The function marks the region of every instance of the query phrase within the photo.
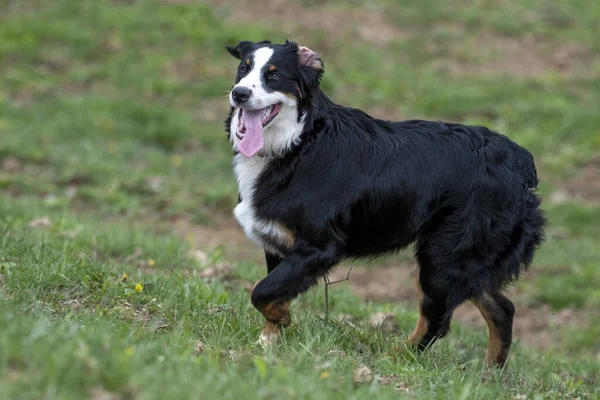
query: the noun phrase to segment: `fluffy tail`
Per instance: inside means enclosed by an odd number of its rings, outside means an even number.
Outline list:
[[[534,159],[530,152],[523,148],[517,145],[517,150],[519,154],[518,161],[519,159],[519,169],[524,180],[524,185],[529,189],[536,189],[539,181],[536,168],[534,163]]]
[[[519,153],[519,168],[527,194],[526,211],[523,223],[523,238],[522,242],[524,246],[520,259],[526,269],[532,261],[535,249],[540,246],[544,239],[544,228],[546,224],[546,218],[543,211],[539,208],[541,203],[541,199],[535,191],[539,182],[533,156],[528,151],[517,145]]]

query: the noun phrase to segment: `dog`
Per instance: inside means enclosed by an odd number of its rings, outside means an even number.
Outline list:
[[[231,109],[224,125],[234,152],[233,163],[239,189],[239,201],[233,213],[249,239],[265,249],[267,276],[255,284],[250,295],[251,302],[267,320],[259,340],[263,344],[274,343],[290,323],[290,301],[313,286],[343,259],[389,254],[413,244],[419,267],[417,283],[420,318],[406,343],[422,350],[449,332],[453,309],[468,300],[478,307],[489,328],[489,341],[486,357],[488,363],[502,366],[506,363],[512,340],[512,324],[515,307],[502,290],[531,264],[536,248],[542,243],[545,218],[537,191],[538,178],[532,154],[506,137],[480,126],[418,120],[396,122],[376,119],[357,109],[341,106],[330,100],[320,88],[324,65],[320,54],[289,40],[283,43],[241,41],[235,46],[226,46],[229,53],[240,61],[229,98]]]

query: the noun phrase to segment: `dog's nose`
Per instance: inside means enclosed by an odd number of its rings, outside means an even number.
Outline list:
[[[234,101],[238,104],[242,104],[246,102],[250,97],[252,93],[252,90],[246,87],[240,86],[239,87],[235,87],[232,91],[232,97]]]

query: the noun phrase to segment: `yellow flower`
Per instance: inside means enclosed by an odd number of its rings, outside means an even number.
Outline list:
[[[329,377],[329,373],[328,371],[324,371],[320,374],[320,378],[321,380],[326,379]]]
[[[122,276],[122,280],[126,280],[128,278],[128,274],[127,273],[123,273]]]
[[[128,357],[129,357],[133,356],[135,352],[135,348],[133,347],[127,347],[126,349],[125,347],[124,354]]]
[[[171,164],[176,167],[180,166],[182,162],[181,156],[177,155],[173,155],[171,158]]]
[[[143,285],[139,283],[135,285],[135,290],[137,293],[141,293],[143,290]]]
[[[153,266],[155,265],[155,261],[153,259],[149,259],[147,262],[148,266],[152,267]]]

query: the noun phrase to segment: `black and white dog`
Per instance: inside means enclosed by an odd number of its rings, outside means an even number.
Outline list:
[[[530,153],[507,138],[484,127],[416,120],[397,122],[374,119],[360,110],[336,105],[319,89],[324,67],[319,54],[293,42],[282,44],[242,41],[236,47],[227,46],[229,53],[241,60],[230,98],[231,110],[225,126],[234,149],[234,167],[239,187],[239,203],[233,212],[249,239],[265,248],[268,275],[254,285],[250,301],[268,320],[259,340],[272,344],[290,322],[289,304],[291,300],[308,289],[343,259],[390,253],[414,243],[419,267],[418,286],[420,318],[408,342],[422,349],[448,332],[453,310],[468,299],[478,307],[489,326],[488,362],[502,365],[506,362],[512,339],[513,304],[502,293],[502,288],[517,278],[521,270],[531,263],[535,249],[542,242],[545,219],[535,191],[538,181],[533,159]]]

